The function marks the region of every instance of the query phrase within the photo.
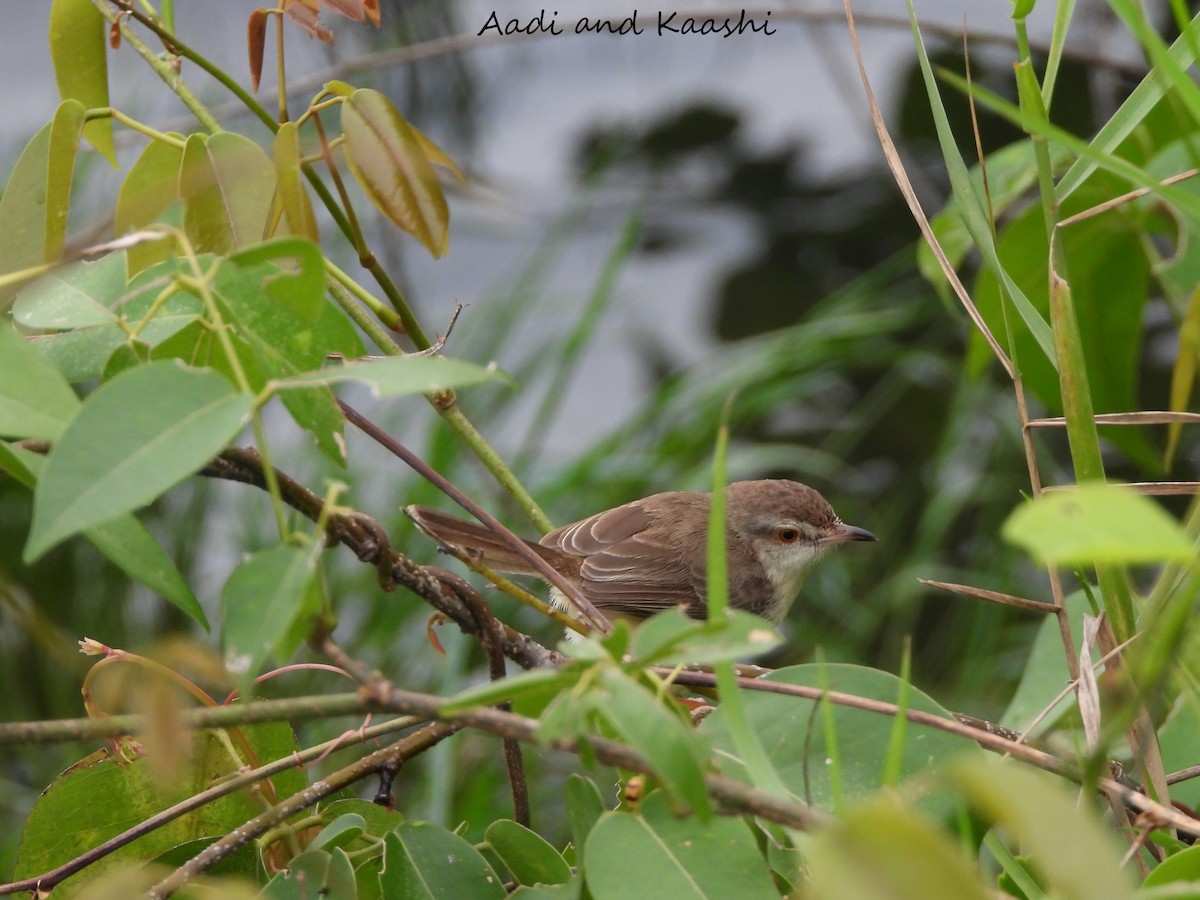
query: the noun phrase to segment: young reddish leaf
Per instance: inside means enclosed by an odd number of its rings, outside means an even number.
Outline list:
[[[355,91],[342,105],[342,125],[346,158],[352,172],[373,204],[400,227],[420,240],[435,257],[443,256],[448,250],[449,211],[438,180],[415,128],[409,124],[386,96],[375,90],[361,89]]]
[[[60,98],[77,100],[87,109],[110,107],[105,39],[106,24],[103,16],[90,0],[53,0],[50,10],[49,37],[51,54]],[[100,118],[88,122],[84,129],[84,136],[115,168],[117,164],[110,118]]]
[[[231,132],[223,132],[211,136],[191,135],[186,144],[180,173],[179,190],[185,202],[184,228],[199,252],[225,253],[260,242],[263,238],[275,192],[274,166],[260,147],[248,138]]]
[[[362,0],[362,4],[368,19],[376,28],[380,27],[381,23],[381,17],[380,8],[378,0]]]
[[[318,0],[285,0],[284,9],[284,14],[308,33],[310,37],[316,37],[326,43],[333,43],[332,33],[318,25],[319,10],[318,5]]]
[[[112,50],[118,50],[121,45],[121,35],[120,22],[119,20],[109,25],[109,44]]]
[[[132,165],[119,191],[114,212],[114,230],[117,237],[139,230],[159,220],[163,212],[179,199],[179,176],[184,153],[179,147],[153,140]],[[166,241],[141,243],[130,247],[126,252],[127,275],[130,279],[139,272],[166,258],[170,252],[170,243]]]
[[[361,0],[322,0],[324,6],[345,17],[357,22],[361,22],[365,20],[365,12]]]
[[[308,238],[315,243],[319,243],[319,235],[311,203],[301,176],[300,153],[298,130],[295,122],[282,123],[277,133],[274,146],[274,163],[277,181],[276,201],[282,205],[288,230],[291,234]]]
[[[268,13],[265,9],[258,8],[251,13],[248,23],[248,44],[249,62],[252,88],[256,93],[259,87],[263,64]]]

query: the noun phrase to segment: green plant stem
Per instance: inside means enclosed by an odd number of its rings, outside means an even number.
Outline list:
[[[185,141],[157,130],[111,107],[105,107],[88,110],[85,116],[85,121],[107,117],[116,120],[127,127],[152,139],[182,150],[185,145]]]
[[[110,23],[119,25],[123,41],[135,50],[179,98],[205,129],[213,134],[222,130],[216,119],[183,82],[171,64],[157,54],[134,33],[120,12],[114,11],[106,0],[90,0]],[[141,23],[148,24],[149,17],[137,10],[131,3],[113,0],[119,10],[127,12]],[[158,24],[147,26],[174,45],[174,37]]]
[[[179,234],[177,238],[194,274],[187,283],[199,293],[206,310],[214,324],[214,332],[223,349],[240,390],[249,395],[254,393],[242,366],[211,290],[211,279],[216,270],[216,265],[207,272],[201,272],[194,250],[184,235]],[[260,407],[257,402],[250,418],[257,448],[263,464],[263,472],[280,539],[287,538],[288,530],[281,490],[275,470],[272,464]]]
[[[444,420],[479,458],[500,484],[514,499],[525,515],[542,531],[549,531],[553,526],[549,519],[515,475],[457,406],[452,399],[434,398],[433,402]],[[194,63],[232,93],[274,134],[278,129],[278,124],[257,101],[229,76],[205,57],[167,32],[158,20],[137,10],[130,0],[112,0],[119,9],[127,11],[142,24],[170,43],[176,53]],[[218,122],[179,79],[177,73],[161,60],[122,22],[122,34],[211,133],[222,131]],[[369,254],[364,264],[398,315],[404,331],[419,350],[427,349],[432,345],[395,283],[373,254]],[[343,233],[354,243],[354,232],[347,218],[325,185],[310,166],[302,166],[305,176]],[[111,23],[119,17],[105,0],[91,0]],[[265,470],[270,478],[274,468],[268,466]],[[375,329],[372,339],[383,336]],[[381,349],[387,344],[396,345],[389,337]],[[280,84],[281,94],[287,86]],[[277,516],[283,509],[277,505]]]
[[[277,46],[277,74],[278,96],[278,114],[280,123],[288,121],[289,117],[287,103],[284,28],[284,18],[281,12],[275,11]]]
[[[402,325],[395,311],[383,304],[343,270],[326,257],[325,266],[331,282],[356,299],[365,306],[388,328],[395,329]],[[379,330],[379,323],[373,323],[373,327],[370,331],[358,316],[354,320],[363,328],[382,351],[391,355],[397,355],[403,352],[390,336]],[[362,310],[355,305],[360,315]],[[348,314],[355,315],[346,308]]]
[[[456,401],[442,408],[436,398],[431,399],[443,419],[476,455],[502,487],[508,492],[524,515],[543,533],[550,531],[554,526],[541,507],[457,405]]]

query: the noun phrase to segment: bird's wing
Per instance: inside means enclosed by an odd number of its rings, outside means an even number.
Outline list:
[[[703,536],[686,535],[686,545],[668,544],[646,531],[653,521],[653,497],[609,510],[551,532],[540,540],[542,545],[583,559],[579,583],[584,596],[600,610],[645,617],[683,604],[692,615],[702,616],[704,608],[704,568],[691,566],[683,560],[694,557],[691,544],[703,541]]]

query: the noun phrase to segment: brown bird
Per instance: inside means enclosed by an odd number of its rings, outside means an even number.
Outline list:
[[[682,491],[660,493],[607,510],[550,532],[537,543],[524,542],[579,590],[604,615],[639,620],[679,605],[693,618],[706,618],[706,545],[711,493]],[[733,482],[726,489],[728,577],[730,606],[757,614],[776,625],[783,619],[797,595],[806,570],[832,546],[853,541],[876,541],[872,532],[842,523],[826,500],[815,489],[786,479]],[[501,572],[537,575],[531,564],[490,529],[427,507],[408,506],[406,512],[420,528],[443,545],[449,545]],[[557,605],[570,608],[556,588],[551,593]]]

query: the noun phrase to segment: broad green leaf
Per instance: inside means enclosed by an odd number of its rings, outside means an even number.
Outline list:
[[[52,122],[48,152],[45,186],[45,242],[43,260],[47,262],[56,262],[62,257],[65,245],[70,195],[74,177],[75,162],[81,133],[84,129],[84,107],[76,101],[66,99],[59,107]]]
[[[356,813],[346,813],[338,816],[321,830],[309,845],[309,849],[318,849],[328,847],[344,847],[357,839],[367,831],[367,824],[364,818]]]
[[[214,286],[225,319],[234,324],[235,332],[250,346],[263,373],[269,378],[286,380],[319,370],[328,354],[337,353],[349,358],[362,353],[362,344],[343,314],[313,291],[317,286],[309,274],[292,275],[271,262],[249,262],[259,248],[255,248],[239,264],[223,265]],[[343,420],[329,386],[315,382],[282,395],[282,401],[299,425],[312,433],[320,450],[338,465],[344,464]],[[265,247],[288,246],[316,252],[312,245],[299,239],[285,239]],[[313,299],[319,304],[315,321],[307,321],[292,311],[296,305],[310,313]],[[298,295],[285,304],[268,298],[290,290]],[[307,290],[311,297],[298,296]]]
[[[259,244],[231,255],[229,262],[259,276],[261,290],[277,302],[309,324],[316,322],[327,304],[324,297],[324,260],[317,246],[309,240],[299,237],[287,237]]]
[[[166,808],[211,787],[213,780],[236,772],[241,762],[230,757],[227,744],[209,732],[194,732],[193,763],[177,773],[177,781],[165,787],[153,777],[148,760],[131,751],[127,762],[115,763],[106,750],[99,750],[62,773],[39,797],[23,828],[13,878],[36,876],[74,858]],[[150,860],[186,841],[226,834],[263,810],[250,791],[229,794],[152,830],[134,842],[119,848],[53,889],[55,897],[71,897],[110,866]],[[240,729],[258,759],[265,762],[286,756],[299,748],[287,723],[245,726]],[[294,769],[271,778],[263,787],[279,797],[288,797],[307,786],[306,775]]]
[[[986,900],[994,895],[980,880],[974,862],[966,857],[958,845],[895,796],[883,794],[847,809],[832,825],[817,832],[805,853],[813,897],[822,900],[837,900],[854,897],[886,897],[890,900],[923,900],[934,897],[961,900]]]
[[[0,203],[0,222],[4,222],[5,240],[0,243],[0,275],[15,273],[60,260],[64,249],[70,194],[74,172],[74,164],[85,111],[79,101],[67,100],[60,105],[52,121],[37,133],[25,147],[13,168]],[[12,286],[0,290],[0,308],[12,296]]]
[[[391,396],[407,394],[425,394],[449,388],[466,386],[504,378],[498,370],[455,359],[411,355],[384,359],[352,362],[286,378],[277,382],[276,387],[283,391],[319,384],[328,385],[348,381],[357,381],[369,385],[376,396]]]
[[[148,529],[134,515],[126,514],[84,530],[84,536],[111,561],[127,574],[182,610],[208,630],[209,624],[203,609],[171,559]],[[28,488],[34,489],[46,460],[42,455],[0,442],[0,468],[6,471]]]
[[[202,302],[185,292],[176,290],[162,301],[161,294],[170,289],[179,264],[173,260],[141,272],[126,286],[114,271],[106,270],[106,278],[89,281],[86,286],[88,298],[111,309],[113,317],[109,324],[78,328],[70,332],[43,337],[38,340],[38,347],[68,381],[75,382],[99,378],[112,354],[118,347],[135,341],[153,347],[195,322],[202,312]]]
[[[1069,682],[1070,676],[1065,658],[1061,632],[1056,615],[1045,615],[1042,620],[1021,671],[1021,678],[1007,709],[999,720],[1000,725],[1022,731],[1041,713]],[[1072,635],[1082,635],[1082,615],[1089,610],[1085,593],[1077,590],[1065,599]],[[1035,734],[1044,733],[1074,704],[1075,694],[1071,690],[1040,723]]]
[[[1025,766],[982,759],[958,762],[947,771],[948,780],[968,796],[974,806],[990,821],[999,826],[1016,846],[1036,849],[1031,859],[1050,895],[1095,900],[1124,900],[1133,896],[1130,870],[1121,864],[1121,849],[1117,836],[1100,822],[1088,805],[1079,803],[1077,789],[1049,775]]]
[[[354,900],[358,897],[353,864],[342,849],[334,848],[332,852],[311,848],[290,860],[287,870],[278,874],[266,885],[258,896],[267,900],[310,900],[318,897],[322,900]]]
[[[760,738],[770,762],[789,789],[804,802],[823,809],[832,809],[834,787],[829,760],[833,749],[828,745],[820,702],[792,696],[748,690],[741,697],[749,722]],[[891,717],[835,704],[830,711],[836,742],[837,774],[843,799],[868,793],[884,786],[885,757],[892,735]],[[801,685],[896,703],[902,682],[889,673],[847,664],[813,664],[779,669],[762,680]],[[937,729],[908,722],[899,773],[902,780],[927,771],[930,767],[963,753],[981,753],[978,746]],[[704,721],[700,730],[708,735],[727,774],[741,778],[745,776],[720,708]],[[919,690],[909,686],[907,696],[908,708],[951,719],[951,714]]]
[[[25,549],[25,560],[32,561],[61,541],[89,527],[144,506],[197,469],[228,444],[246,422],[252,408],[253,398],[239,394],[225,378],[211,371],[189,369],[172,362],[157,362],[125,372],[93,393],[57,439],[35,495],[32,531]]]
[[[585,875],[588,891],[597,900],[642,900],[649,896],[682,900],[686,898],[722,900],[778,900],[778,895],[748,824],[738,817],[714,817],[705,822],[673,815],[661,792],[655,792],[643,800],[640,813],[612,812],[603,815],[586,841],[587,865]]]
[[[311,203],[301,175],[301,157],[297,125],[292,122],[281,123],[275,138],[273,158],[278,186],[277,191],[278,202],[281,204],[288,230],[291,234],[309,239],[315,243],[319,242],[319,234]]]
[[[437,258],[448,252],[449,228],[449,213],[441,187],[416,129],[409,124],[385,95],[371,89],[358,89],[343,101],[341,115],[345,155],[352,172],[373,204],[401,228],[415,236]]]
[[[0,436],[55,440],[79,406],[78,398],[65,380],[33,343],[19,334],[10,326],[0,323]]]
[[[123,253],[112,253],[94,262],[78,262],[55,269],[21,290],[13,304],[12,315],[17,324],[29,329],[63,331],[81,328],[113,325],[117,317],[108,305],[125,293],[125,262]]]
[[[261,148],[248,138],[232,132],[223,132],[210,136],[194,134],[187,139],[179,175],[179,194],[185,202],[184,229],[197,251],[224,254],[259,243],[264,239],[275,191],[274,165]]]
[[[1196,549],[1179,524],[1152,500],[1127,487],[1113,484],[1085,484],[1068,491],[1047,493],[1018,507],[1006,521],[1001,532],[1005,539],[1021,547],[1042,564],[1069,566],[1097,563],[1121,564],[1147,564],[1163,562],[1192,562],[1196,556]]]
[[[114,213],[114,231],[118,237],[143,228],[161,220],[163,213],[180,198],[179,185],[184,152],[180,147],[159,141],[151,141],[131,167],[119,190]],[[131,278],[144,269],[166,258],[171,250],[171,242],[165,241],[138,244],[127,249],[127,276]],[[181,135],[171,134],[182,139]]]
[[[1142,340],[1150,271],[1143,247],[1145,236],[1137,231],[1128,217],[1099,216],[1073,224],[1059,233],[1064,258],[1068,260],[1079,331],[1094,407],[1099,412],[1115,412],[1138,408]],[[1049,247],[1039,207],[1030,207],[1005,224],[998,242],[998,253],[1013,281],[1030,297],[1037,298],[1038,313],[1049,315]],[[1021,363],[1023,380],[1054,415],[1062,410],[1059,374],[1025,329],[1015,328],[1016,354]],[[977,280],[973,294],[982,316],[995,333],[1002,333],[1001,286],[991,272],[983,271]],[[1104,436],[1142,464],[1155,467],[1158,453],[1151,449],[1142,429],[1112,429]],[[1111,195],[1098,182],[1077,193],[1062,211],[1068,216]],[[990,362],[990,351],[981,339],[974,339],[970,351],[970,365],[977,374]]]
[[[598,789],[592,780],[577,773],[568,776],[566,784],[566,799],[576,866],[584,867],[584,850],[586,839],[606,808]]]
[[[548,884],[564,884],[571,878],[571,869],[558,851],[541,836],[515,821],[504,819],[492,822],[485,832],[485,839],[507,868],[517,883],[523,885]]]
[[[383,895],[391,900],[451,900],[455,898],[472,898],[476,900],[502,900],[506,895],[504,886],[481,854],[469,842],[434,823],[405,821],[384,838],[384,864],[379,879]]]
[[[314,548],[278,545],[254,554],[235,569],[222,590],[223,640],[226,667],[233,673],[247,680],[257,675],[265,661],[270,657],[302,611],[309,585],[314,576],[316,561]]]
[[[1194,688],[1181,693],[1164,722],[1158,729],[1158,736],[1164,767],[1168,772],[1178,771],[1195,764],[1195,749],[1196,735],[1200,733],[1200,698]],[[1200,804],[1200,783],[1193,779],[1171,785],[1171,799],[1194,808]]]
[[[1192,846],[1169,857],[1153,869],[1142,883],[1143,889],[1164,888],[1170,886],[1170,890],[1159,894],[1147,894],[1148,897],[1159,896],[1173,900],[1200,900],[1200,846]]]
[[[52,0],[49,17],[49,43],[59,94],[62,100],[76,100],[85,109],[109,108],[106,35],[108,27],[103,15],[90,0]],[[114,145],[111,118],[94,119],[83,128],[83,135],[114,168],[118,166]]]
[[[633,634],[631,650],[635,658],[644,665],[661,665],[696,664],[738,660],[764,653],[777,646],[781,639],[775,630],[760,617],[740,610],[732,610],[728,619],[720,626],[688,617],[681,609],[676,608],[657,614],[637,626]]]
[[[697,817],[705,821],[712,816],[703,770],[709,756],[707,741],[673,711],[664,707],[645,689],[616,669],[608,669],[601,674],[605,692],[596,697],[594,708],[618,734],[623,741],[631,745],[644,755],[675,806],[686,804]]]
[[[131,514],[125,514],[84,530],[83,535],[106,556],[130,576],[190,616],[208,631],[210,627],[203,609],[176,566],[153,535],[140,520]]]

